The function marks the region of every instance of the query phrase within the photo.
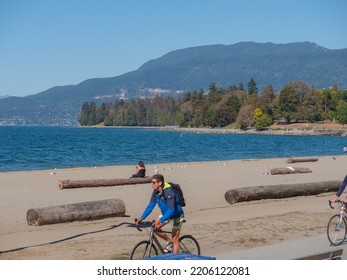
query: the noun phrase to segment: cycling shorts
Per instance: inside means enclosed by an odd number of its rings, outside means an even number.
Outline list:
[[[173,227],[171,228],[174,230],[179,230],[181,229],[184,222],[184,218],[182,215],[181,217],[175,218],[170,219],[165,221],[164,224],[172,223]],[[160,218],[163,216],[161,215],[158,217]]]

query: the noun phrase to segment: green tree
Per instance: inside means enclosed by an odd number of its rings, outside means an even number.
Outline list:
[[[106,103],[102,103],[100,107],[101,108],[97,108],[97,114],[96,119],[97,123],[101,123],[104,122],[105,117],[108,115],[109,108],[107,107],[109,107]]]
[[[294,93],[295,92],[298,96],[301,103],[304,99],[304,98],[306,95],[307,94],[313,90],[313,87],[308,85],[302,81],[291,81],[293,82],[289,82],[285,87],[290,87]]]
[[[182,100],[180,105],[180,109],[177,115],[177,117],[176,121],[178,125],[183,127],[187,127],[191,126],[191,125],[193,118],[194,113],[190,99],[188,101],[184,102],[186,100]]]
[[[98,124],[97,115],[97,108],[95,103],[94,102],[88,103],[90,102],[85,102],[82,106],[82,107],[79,119],[79,123],[83,126],[90,126]]]
[[[245,90],[244,89],[244,86],[242,82],[240,82],[239,85],[238,89],[241,91]]]
[[[248,93],[251,94],[258,94],[258,89],[255,81],[252,77],[248,83]]]
[[[87,102],[83,103],[79,118],[79,120],[78,120],[80,124],[80,125],[85,126],[87,125],[89,112],[88,110],[89,106],[89,104],[90,103]]]
[[[235,95],[233,95],[228,98],[227,99],[225,104],[230,112],[230,116],[231,116],[230,122],[234,122],[236,119],[239,111],[241,107],[241,102],[239,98]]]
[[[299,107],[300,102],[299,97],[299,96],[292,87],[288,86],[287,86],[283,89],[282,89],[279,95],[279,100],[277,106],[277,112],[280,117],[284,118],[286,123],[288,123],[292,120],[297,118],[297,114]]]
[[[337,114],[338,120],[339,123],[345,125],[343,124],[347,124],[347,102],[343,100],[340,100],[338,103],[336,110]]]
[[[254,125],[257,130],[262,130],[267,127],[273,124],[273,118],[269,115],[265,113],[262,112],[260,108],[256,108],[254,111],[253,115],[254,117]]]
[[[303,103],[301,108],[302,114],[301,112],[302,119],[307,120],[310,122],[316,122],[321,121],[324,119],[323,110],[323,101],[324,103],[323,96],[317,91],[313,90],[311,91],[305,95]]]
[[[216,83],[214,82],[210,84],[209,87],[209,93],[217,93],[219,89]]]
[[[109,115],[105,117],[104,122],[104,126],[112,126],[114,125],[113,120],[113,115]]]
[[[222,106],[214,110],[210,119],[210,123],[209,123],[211,127],[223,127],[227,125],[232,122],[233,118],[232,113],[229,109],[229,108],[225,106]]]
[[[259,117],[255,123],[255,128],[258,130],[262,130],[268,127],[273,124],[273,118],[269,115],[265,113]]]

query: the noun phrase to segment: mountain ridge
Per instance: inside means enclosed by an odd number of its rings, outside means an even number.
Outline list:
[[[272,84],[276,92],[293,80],[300,80],[317,88],[325,88],[336,84],[342,88],[347,88],[347,82],[344,77],[347,72],[347,49],[333,50],[328,49],[311,42],[281,44],[269,43],[241,42],[230,45],[219,44],[193,47],[171,51],[158,58],[147,61],[137,69],[115,77],[95,78],[85,80],[75,85],[56,86],[36,94],[18,98],[12,97],[0,99],[0,124],[8,123],[30,125],[76,125],[79,112],[83,103],[87,101],[99,102],[110,102],[120,99],[127,99],[160,95],[170,95],[179,96],[187,91],[202,90],[207,91],[210,84],[214,82],[219,86],[225,88],[232,85],[242,83],[246,85],[250,79],[254,78],[260,91],[265,84]]]

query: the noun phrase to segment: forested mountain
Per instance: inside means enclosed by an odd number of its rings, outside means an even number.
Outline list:
[[[169,96],[180,96],[184,93],[196,90],[208,91],[209,87],[212,83],[224,88],[242,84],[246,85],[252,77],[260,90],[265,84],[271,84],[275,91],[279,91],[289,82],[299,80],[318,88],[326,88],[336,85],[340,88],[347,88],[347,49],[335,50],[330,50],[310,42],[282,44],[244,42],[231,45],[212,45],[188,48],[170,52],[159,58],[148,61],[137,70],[116,77],[91,79],[84,81],[77,85],[72,85],[55,87],[34,95],[23,97],[11,97],[0,100],[0,123],[6,123],[33,125],[76,125],[78,117],[83,103],[87,101],[99,104],[103,102],[112,102],[122,99],[127,100],[138,97]]]

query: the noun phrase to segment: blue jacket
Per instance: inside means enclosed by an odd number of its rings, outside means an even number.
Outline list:
[[[166,182],[165,181],[162,193],[157,192],[159,191],[154,190],[151,197],[150,201],[143,213],[141,217],[142,220],[146,219],[147,216],[152,212],[156,205],[158,205],[160,209],[163,216],[160,219],[161,223],[164,223],[167,219],[178,218],[184,216],[184,212],[182,208],[178,203],[178,197],[174,191],[172,190],[171,185]]]
[[[345,190],[347,183],[347,175],[346,175],[337,192],[336,195],[337,196],[339,197],[343,192]]]

